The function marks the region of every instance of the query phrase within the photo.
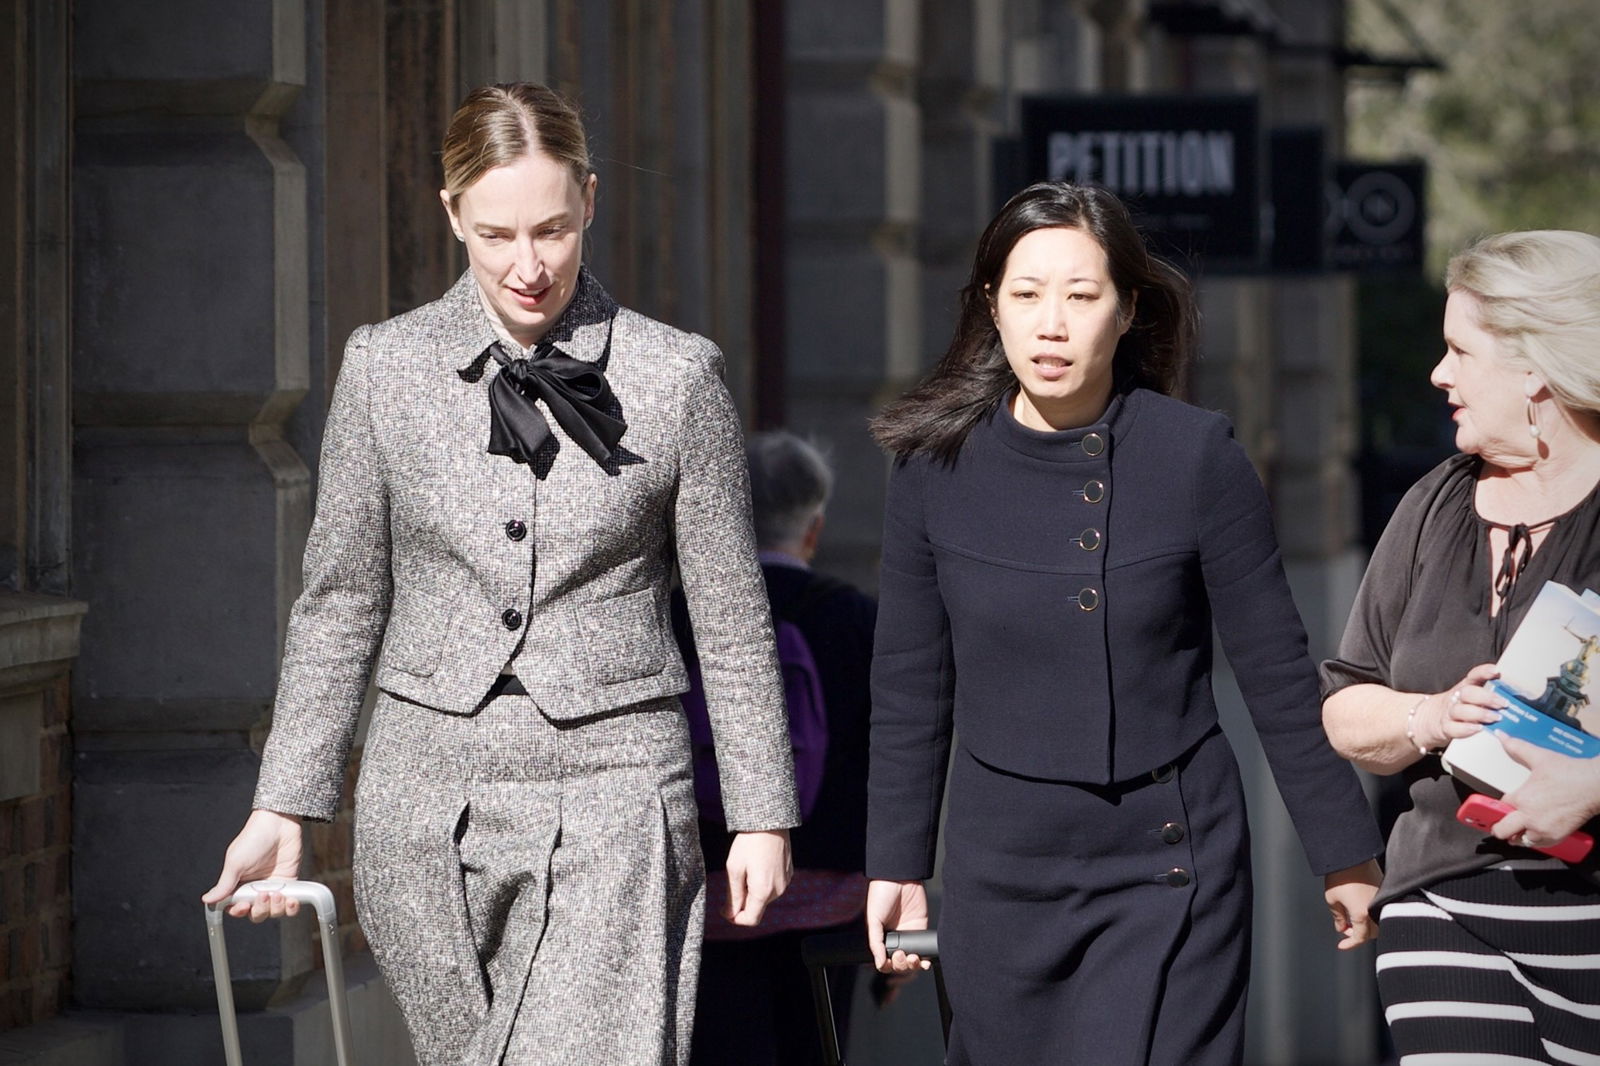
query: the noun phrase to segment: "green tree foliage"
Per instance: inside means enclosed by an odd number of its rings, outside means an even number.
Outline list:
[[[1450,254],[1480,235],[1512,229],[1565,228],[1600,233],[1600,6],[1593,0],[1349,0],[1350,42],[1380,54],[1408,54],[1418,46],[1396,14],[1398,10],[1428,49],[1448,66],[1444,72],[1415,72],[1403,85],[1356,82],[1348,95],[1349,139],[1353,156],[1364,158],[1420,157],[1429,164],[1429,269],[1437,278]]]

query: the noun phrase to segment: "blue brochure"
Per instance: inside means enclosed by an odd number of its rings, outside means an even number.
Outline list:
[[[1592,758],[1600,754],[1600,706],[1591,703],[1591,659],[1596,673],[1600,673],[1600,597],[1587,590],[1582,597],[1557,582],[1546,582],[1497,663],[1501,675],[1488,686],[1509,703],[1497,721],[1475,735],[1450,742],[1442,757],[1446,769],[1478,790],[1497,796],[1516,789],[1526,778],[1529,771],[1507,754],[1495,735],[1502,733],[1573,757]]]
[[[1506,684],[1499,680],[1494,680],[1487,686],[1508,701],[1509,706],[1502,711],[1500,720],[1485,727],[1486,731],[1500,732],[1574,757],[1591,758],[1600,755],[1600,738],[1564,720],[1557,719],[1534,708]]]

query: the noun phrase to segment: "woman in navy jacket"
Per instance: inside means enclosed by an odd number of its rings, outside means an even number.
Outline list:
[[[1214,621],[1313,869],[1323,876],[1341,947],[1353,947],[1374,935],[1365,908],[1377,888],[1380,839],[1354,773],[1330,748],[1320,725],[1318,680],[1281,564],[1265,492],[1226,418],[1172,399],[1193,347],[1195,314],[1187,280],[1148,252],[1121,202],[1104,190],[1042,182],[1014,196],[983,234],[951,347],[928,379],[883,412],[873,430],[897,459],[889,488],[874,666],[868,855],[868,928],[880,970],[906,970],[920,960],[882,952],[882,929],[922,927],[948,766],[950,786],[940,937],[953,1012],[949,1063],[1235,1063],[1241,1057],[1251,909],[1246,813],[1236,762],[1218,727],[1210,680]]]

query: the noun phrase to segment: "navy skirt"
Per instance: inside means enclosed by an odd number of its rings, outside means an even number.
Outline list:
[[[1236,761],[1221,731],[1215,729],[1175,763],[1125,782],[1103,787],[1027,778],[997,770],[958,747],[950,784],[939,942],[954,1014],[947,1063],[977,1066],[1095,1063],[1223,1066],[1241,1061],[1250,945],[1251,892],[1247,819]]]

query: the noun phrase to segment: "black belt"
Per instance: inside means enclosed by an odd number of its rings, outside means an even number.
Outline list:
[[[505,695],[512,695],[527,696],[528,693],[519,677],[513,674],[507,674],[501,673],[491,687],[486,698],[490,700]]]

